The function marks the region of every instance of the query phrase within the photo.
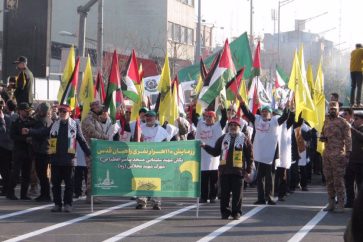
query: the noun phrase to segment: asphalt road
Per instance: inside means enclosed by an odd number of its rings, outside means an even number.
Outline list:
[[[90,205],[84,203],[84,198],[74,202],[74,209],[72,213],[50,213],[51,204],[32,201],[10,201],[0,196],[0,241],[7,241],[116,241],[120,240],[140,242],[173,241],[235,241],[272,242],[276,241],[333,242],[343,241],[343,234],[348,220],[351,214],[350,209],[342,214],[321,212],[322,208],[326,205],[327,197],[324,186],[313,184],[307,192],[298,191],[288,197],[285,202],[279,202],[274,206],[256,206],[252,204],[256,199],[256,188],[248,188],[244,193],[243,215],[240,220],[220,220],[219,204],[202,204],[199,208],[199,217],[196,216],[197,207],[194,199],[162,199],[162,211],[156,211],[149,208],[142,210],[135,210],[135,202],[127,198],[108,197],[102,198],[102,204],[95,205],[93,214],[90,209]]]

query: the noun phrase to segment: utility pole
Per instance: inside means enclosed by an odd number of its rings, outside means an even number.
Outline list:
[[[201,21],[202,23],[201,16],[201,0],[198,0],[198,20],[196,34],[196,45],[195,54],[195,58],[194,62],[195,64],[199,62],[199,60],[201,53]]]
[[[99,0],[91,0],[84,5],[78,6],[77,11],[77,12],[80,16],[79,22],[78,45],[79,56],[82,57],[84,57],[85,51],[85,45],[86,25],[86,21],[87,15],[90,10],[90,8]]]
[[[98,0],[98,21],[97,40],[97,67],[98,71],[102,73],[102,69],[103,53],[103,16],[104,0]]]
[[[254,47],[253,27],[253,0],[250,0],[250,47],[252,51]]]

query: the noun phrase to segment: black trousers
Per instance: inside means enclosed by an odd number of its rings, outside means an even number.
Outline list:
[[[346,203],[352,205],[354,201],[355,197],[354,186],[354,182],[356,182],[358,187],[358,192],[363,186],[363,163],[357,163],[349,162],[347,166],[345,176],[346,198]]]
[[[362,72],[351,72],[351,89],[350,100],[350,104],[353,105],[354,103],[355,95],[355,91],[357,87],[356,101],[356,104],[359,105],[361,100],[362,82],[363,79]]]
[[[31,171],[32,161],[30,154],[28,150],[16,150],[12,152],[12,154],[13,160],[11,172],[9,180],[8,193],[8,195],[14,195],[14,190],[17,184],[18,179],[21,171],[21,197],[26,197],[27,195],[28,190],[30,181],[30,175]]]
[[[48,170],[49,160],[49,156],[46,154],[35,153],[35,165],[36,171],[39,181],[41,189],[40,195],[44,197],[49,197],[50,195],[50,184],[48,176]]]
[[[75,167],[74,182],[74,194],[77,196],[82,196],[82,184],[83,180],[85,180],[85,184],[87,184],[87,174],[88,170],[87,166],[77,166]]]
[[[289,190],[294,191],[296,188],[299,182],[299,170],[298,161],[296,161],[291,165],[289,175]]]
[[[287,189],[287,169],[282,167],[277,167],[276,171],[275,172],[275,177],[274,190],[275,196],[279,196],[277,197],[282,198],[286,195]]]
[[[52,186],[53,200],[55,204],[55,205],[62,206],[61,186],[62,182],[63,180],[65,184],[65,188],[63,196],[63,204],[66,205],[72,205],[73,188],[74,182],[74,167],[72,166],[56,166],[52,165],[51,168],[51,176]]]
[[[13,151],[5,149],[1,147],[0,148],[0,174],[2,178],[2,182],[3,184],[1,193],[6,194],[7,194],[8,190],[9,180],[11,170],[12,152]]]
[[[272,165],[259,162],[256,162],[257,166],[257,183],[258,201],[268,201],[273,199],[273,180],[272,169]]]
[[[299,166],[300,174],[300,184],[302,188],[305,187],[307,187],[307,165],[303,166]]]
[[[218,171],[216,170],[211,170],[209,171],[201,171],[201,199],[207,200],[210,199],[216,199],[217,195],[217,189],[218,175]]]
[[[243,177],[241,176],[229,174],[230,175],[220,175],[221,192],[220,209],[222,217],[231,215],[233,216],[237,214],[237,213],[242,214],[242,204],[243,186],[242,188],[243,181]],[[231,210],[229,206],[230,202],[230,195],[232,192],[232,208]]]

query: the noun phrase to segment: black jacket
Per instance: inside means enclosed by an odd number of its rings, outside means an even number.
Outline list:
[[[34,125],[29,130],[29,136],[32,137],[32,144],[33,150],[35,154],[48,154],[49,150],[49,136],[50,128],[52,124],[52,120],[48,117],[41,117],[37,116],[35,119]]]
[[[363,164],[363,125],[355,129],[354,126],[351,130],[352,136],[352,150],[350,156],[350,162],[358,163]]]
[[[22,120],[19,116],[15,121],[11,123],[10,134],[10,136],[14,143],[13,152],[24,152],[24,151],[28,152],[29,150],[28,148],[30,144],[29,145],[28,138],[26,135],[22,135],[21,132],[22,128],[30,128],[34,123],[34,119],[33,119],[29,117],[24,120]]]
[[[33,100],[33,92],[32,94],[34,79],[33,74],[26,66],[26,69],[20,72],[18,76],[16,84],[16,88],[14,92],[14,95],[16,99],[17,104],[24,102],[29,103],[27,104],[32,104]]]

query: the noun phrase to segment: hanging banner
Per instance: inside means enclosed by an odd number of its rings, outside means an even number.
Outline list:
[[[190,197],[195,198],[200,196],[200,141],[189,141],[161,142],[160,143],[150,142],[140,143],[97,140],[92,139],[91,145],[92,157],[92,195],[97,196],[145,196],[168,197]]]

